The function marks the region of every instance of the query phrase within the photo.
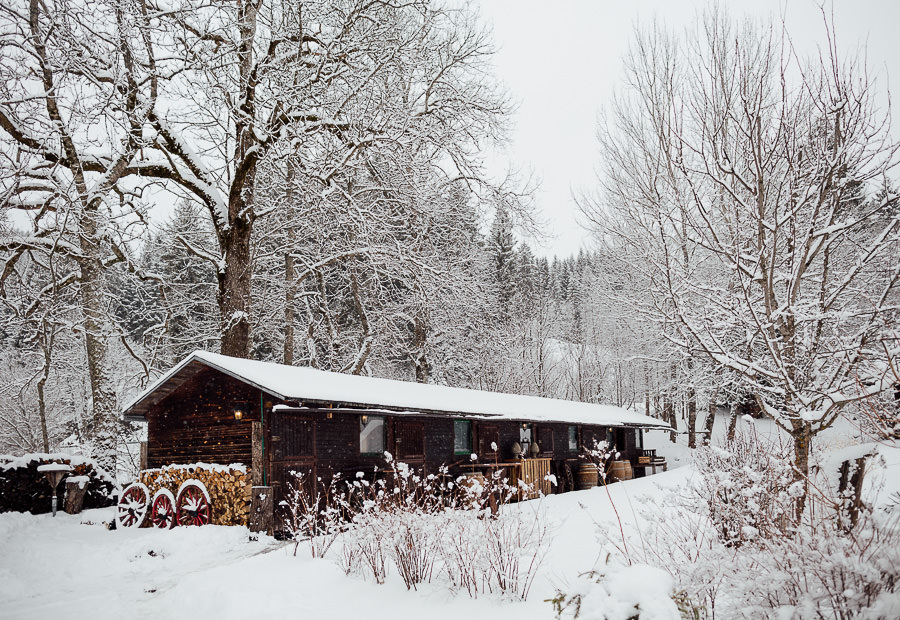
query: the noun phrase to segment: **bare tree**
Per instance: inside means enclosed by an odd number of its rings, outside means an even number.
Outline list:
[[[802,62],[791,50],[789,38],[775,25],[735,24],[715,10],[683,40],[656,28],[640,33],[627,63],[627,92],[618,99],[599,136],[606,156],[604,201],[587,201],[583,208],[606,237],[643,262],[658,315],[679,327],[668,338],[683,348],[702,353],[720,367],[737,373],[762,410],[793,437],[796,479],[807,479],[811,438],[834,423],[844,406],[886,388],[888,362],[898,351],[887,330],[897,318],[898,217],[883,217],[888,200],[867,201],[866,190],[884,181],[896,160],[897,146],[875,104],[875,86],[858,60],[842,60],[829,30],[828,45],[814,61]]]
[[[315,179],[315,192],[346,191],[347,168],[361,163],[371,151],[416,140],[428,144],[434,156],[467,173],[472,166],[472,143],[493,133],[503,106],[481,64],[491,51],[485,32],[478,29],[466,11],[437,8],[423,0],[408,2],[357,0],[306,3],[258,2],[185,3],[173,11],[160,11],[160,18],[175,34],[166,45],[171,56],[180,59],[181,67],[162,88],[169,107],[156,106],[148,122],[154,129],[154,149],[148,149],[139,167],[142,176],[157,178],[192,195],[209,209],[219,246],[214,254],[197,249],[217,270],[222,353],[244,357],[249,354],[252,269],[251,243],[255,222],[283,206],[283,199],[258,204],[260,165],[276,155],[275,144],[287,142],[306,178]]]
[[[38,249],[68,258],[70,270],[55,277],[56,287],[77,286],[91,388],[92,430],[97,461],[111,472],[115,472],[116,437],[115,390],[111,374],[110,341],[117,335],[106,311],[108,304],[103,275],[109,264],[126,260],[119,219],[132,211],[136,196],[118,183],[132,171],[136,153],[145,144],[143,130],[152,113],[158,91],[151,22],[142,3],[100,2],[88,4],[57,1],[21,0],[0,6],[0,30],[3,34],[4,50],[0,73],[3,84],[0,103],[3,209],[19,211],[29,222],[30,233],[4,242],[4,263],[0,284],[25,254]]]

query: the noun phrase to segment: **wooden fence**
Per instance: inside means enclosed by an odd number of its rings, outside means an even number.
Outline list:
[[[534,499],[542,495],[548,495],[552,493],[551,483],[547,478],[550,473],[551,458],[531,458],[523,461],[521,468],[521,476],[524,483],[530,487],[529,491],[520,494],[520,499]]]

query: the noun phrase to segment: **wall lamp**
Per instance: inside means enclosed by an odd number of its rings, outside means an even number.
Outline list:
[[[243,415],[243,411],[239,408],[235,408],[233,411],[234,418],[236,421],[240,421],[242,419]]]

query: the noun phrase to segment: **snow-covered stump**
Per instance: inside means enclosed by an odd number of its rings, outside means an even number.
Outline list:
[[[186,481],[192,479],[200,481],[207,488],[211,510],[211,524],[220,525],[248,525],[249,520],[251,495],[250,474],[245,466],[240,464],[224,465],[201,463],[186,465],[170,465],[162,468],[145,470],[139,473],[139,481],[147,486],[152,497],[159,489],[168,489],[174,496]],[[148,520],[146,527],[151,526]]]
[[[271,536],[274,535],[274,489],[270,486],[253,486],[250,513],[250,518],[249,529],[254,532],[264,532]]]
[[[82,511],[84,503],[84,499],[87,492],[87,484],[91,478],[83,475],[81,476],[71,476],[66,479],[66,488],[64,504],[64,511],[68,514],[78,514]]]

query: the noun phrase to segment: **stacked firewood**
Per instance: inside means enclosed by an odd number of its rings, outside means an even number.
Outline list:
[[[208,491],[211,509],[211,523],[218,525],[247,525],[251,498],[251,474],[243,466],[237,465],[227,466],[199,463],[190,465],[173,465],[157,469],[144,470],[140,474],[140,481],[148,486],[151,498],[159,488],[167,488],[175,497],[183,482],[190,479],[196,479],[203,483]]]
[[[111,478],[92,462],[82,457],[57,453],[49,454],[39,453],[17,457],[6,455],[0,455],[0,513],[9,511],[26,512],[37,514],[50,512],[53,490],[46,478],[38,469],[41,464],[60,463],[70,465],[73,469],[67,477],[78,476],[87,476],[83,506],[86,509],[105,507],[115,504],[117,491]],[[57,487],[60,508],[63,508],[66,488],[65,479]]]

